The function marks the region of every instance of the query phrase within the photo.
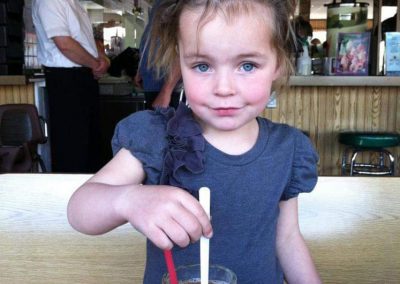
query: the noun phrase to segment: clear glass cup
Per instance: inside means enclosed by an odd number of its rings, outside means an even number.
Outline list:
[[[237,284],[237,278],[235,273],[229,269],[221,266],[215,265],[210,265],[209,270],[209,284]],[[200,265],[198,264],[193,265],[181,266],[176,269],[177,276],[179,284],[200,284]],[[162,284],[170,284],[169,273],[165,273],[162,279]]]

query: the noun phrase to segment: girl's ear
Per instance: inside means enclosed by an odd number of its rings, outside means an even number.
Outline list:
[[[276,67],[276,68],[273,74],[273,81],[274,81],[282,77],[284,73],[284,68],[282,64],[278,64],[277,62]]]

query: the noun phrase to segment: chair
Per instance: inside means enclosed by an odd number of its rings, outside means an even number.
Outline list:
[[[31,104],[5,104],[0,106],[0,172],[39,172],[39,166],[42,172],[46,171],[44,163],[37,151],[38,144],[43,144],[47,142],[47,137],[44,132],[47,132],[47,125],[43,118],[40,117],[35,106]]]
[[[396,133],[382,132],[341,132],[339,135],[339,142],[347,146],[343,153],[341,169],[342,175],[345,175],[348,171],[351,176],[356,174],[380,176],[387,175],[393,176],[395,171],[395,159],[391,152],[384,148],[400,146],[400,135]],[[356,157],[363,152],[368,152],[372,154],[375,153],[378,157],[378,162],[368,161],[370,162],[357,162]]]

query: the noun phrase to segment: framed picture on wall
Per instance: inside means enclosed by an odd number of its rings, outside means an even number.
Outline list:
[[[385,37],[385,46],[386,50],[385,55],[385,59],[386,75],[389,76],[400,76],[400,32],[386,32]]]
[[[369,55],[370,43],[370,32],[360,32],[358,33],[339,33],[338,36],[336,64],[336,75],[344,75],[367,76],[368,74]]]

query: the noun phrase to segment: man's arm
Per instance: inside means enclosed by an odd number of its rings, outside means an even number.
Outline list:
[[[100,77],[105,74],[110,66],[111,63],[110,60],[105,53],[104,46],[102,40],[95,40],[96,42],[96,46],[98,53],[98,58],[101,64],[97,69],[93,71],[95,77]]]
[[[98,69],[101,64],[100,60],[94,57],[75,40],[69,36],[57,36],[52,38],[57,47],[65,57],[74,62],[80,65],[91,68],[93,71]]]

